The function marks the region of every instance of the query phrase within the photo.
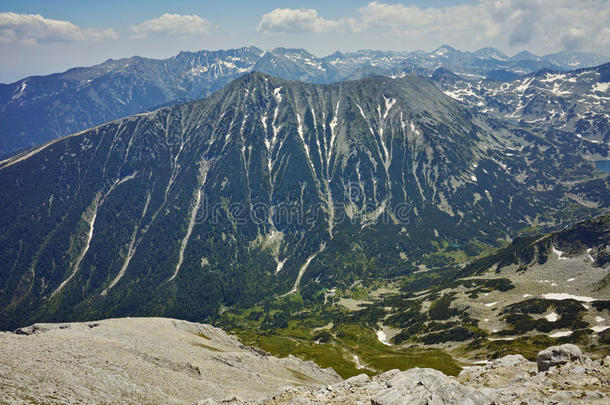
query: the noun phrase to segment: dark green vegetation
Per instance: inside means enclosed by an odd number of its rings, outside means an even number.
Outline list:
[[[536,263],[543,264],[547,262],[553,246],[568,256],[583,254],[587,249],[591,248],[592,257],[595,257],[595,266],[602,267],[608,262],[608,256],[606,252],[610,239],[610,215],[603,215],[578,223],[562,230],[543,235],[527,236],[515,238],[510,245],[500,249],[464,267],[460,272],[461,276],[480,274],[495,265],[498,273],[505,267],[513,264],[520,265],[520,271],[526,271],[529,265]]]
[[[555,301],[540,299],[529,299],[506,307],[503,312],[506,322],[510,325],[511,329],[507,329],[499,332],[500,335],[512,335],[523,334],[535,330],[542,332],[550,332],[551,330],[565,328],[569,330],[583,329],[590,325],[582,320],[582,316],[585,311],[581,303],[574,300]],[[535,319],[534,316],[545,314],[552,309],[558,314],[559,320],[552,322],[542,318]]]
[[[222,307],[247,308],[297,289],[309,307],[325,299],[322,290],[347,289],[358,281],[365,288],[374,282],[400,278],[404,302],[412,291],[438,285],[457,272],[457,263],[498,245],[507,236],[532,224],[523,218],[536,218],[536,223],[557,226],[605,209],[610,201],[608,177],[590,170],[591,164],[575,153],[581,143],[576,137],[553,143],[536,133],[510,127],[474,114],[440,92],[429,80],[414,76],[393,80],[380,77],[329,85],[290,82],[256,73],[245,76],[207,99],[117,121],[51,143],[0,163],[0,264],[0,328],[12,328],[38,321],[66,321],[121,316],[168,316],[198,321],[216,318]],[[435,319],[425,320],[428,340],[462,339],[482,334],[475,323],[460,311],[460,327]],[[370,324],[377,321],[379,312],[370,307],[357,315]],[[268,315],[261,322],[283,328],[290,319]],[[504,280],[495,285],[481,285],[481,289],[510,287]],[[397,315],[407,304],[395,303]],[[507,156],[508,146],[521,150]],[[571,196],[577,194],[584,205],[578,205]],[[430,271],[413,273],[426,266]]]
[[[447,286],[445,282],[439,287],[433,287],[430,294],[425,294],[420,298],[409,293],[405,294],[388,295],[375,304],[375,308],[391,308],[389,316],[384,320],[385,324],[401,330],[392,340],[395,344],[414,343],[421,343],[426,345],[450,342],[461,342],[475,338],[484,337],[488,334],[478,327],[478,321],[470,317],[466,309],[452,305],[455,293],[448,293],[440,295],[436,292]],[[488,286],[502,285],[503,280],[495,280],[468,280],[469,284],[477,285],[477,291],[490,291],[496,288]],[[426,310],[422,307],[425,302],[430,303]],[[384,318],[384,312],[378,319]],[[353,316],[358,317],[358,311]]]
[[[457,303],[454,292],[442,292],[448,289],[464,289],[468,298],[476,298],[485,293],[510,291],[515,288],[508,278],[463,278],[465,269],[474,274],[490,268],[504,260],[504,266],[521,263],[525,272],[538,256],[527,253],[537,244],[546,245],[551,241],[574,253],[590,249],[593,258],[601,254],[609,239],[609,215],[604,215],[572,226],[561,231],[535,237],[528,243],[526,238],[475,261],[464,269],[445,269],[439,279],[429,276],[435,272],[420,272],[394,279],[390,290],[375,299],[370,293],[384,283],[360,282],[335,292],[341,296],[364,300],[360,308],[349,312],[340,305],[333,305],[334,299],[324,300],[322,290],[310,296],[290,298],[294,306],[272,303],[250,310],[230,309],[220,318],[219,325],[230,329],[252,344],[261,345],[274,354],[286,355],[291,351],[301,356],[337,368],[344,377],[356,373],[353,354],[357,354],[361,362],[381,371],[390,366],[380,365],[370,358],[380,349],[393,357],[399,357],[401,352],[421,357],[422,363],[446,371],[436,360],[428,364],[429,354],[420,350],[429,345],[447,347],[452,355],[468,358],[482,358],[493,359],[518,352],[533,361],[540,350],[555,344],[574,343],[594,353],[603,354],[610,343],[608,330],[597,335],[589,329],[591,325],[582,319],[588,312],[582,304],[574,300],[525,299],[498,309],[498,316],[506,324],[500,331],[492,333],[482,329],[479,320],[472,318],[467,305]],[[393,348],[380,344],[372,333],[380,328],[380,323],[401,331],[392,338]],[[607,311],[610,307],[607,300],[590,303],[596,311]],[[573,332],[570,336],[554,338],[547,336],[555,330],[569,330]],[[343,337],[353,335],[368,336],[368,343],[365,347],[359,339]],[[398,368],[413,366],[413,362],[401,359]],[[522,262],[511,260],[522,256],[517,251],[523,251]],[[557,314],[557,319],[544,317],[551,313]],[[545,263],[549,256],[542,256]],[[273,315],[263,317],[267,312]]]
[[[371,375],[392,369],[405,369],[413,367],[430,367],[438,369],[450,375],[456,375],[460,369],[459,365],[445,352],[435,349],[390,347],[379,342],[365,316],[359,313],[353,314],[339,306],[315,305],[311,308],[298,293],[274,301],[268,300],[259,306],[246,310],[232,309],[224,312],[217,325],[232,333],[237,334],[244,343],[253,345],[282,358],[291,354],[307,360],[312,360],[323,367],[332,367],[344,378],[364,373]]]

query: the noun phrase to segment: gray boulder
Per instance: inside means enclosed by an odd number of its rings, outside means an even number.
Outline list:
[[[590,362],[590,359],[582,353],[580,349],[575,345],[571,344],[562,344],[564,345],[550,347],[539,352],[537,356],[537,362],[538,372],[546,371],[550,369],[552,366],[563,365],[569,362],[577,364],[586,364]]]
[[[519,365],[526,364],[530,363],[520,354],[515,354],[513,355],[508,355],[501,358],[495,360],[490,364],[490,368],[509,367],[516,367]]]
[[[431,369],[414,368],[401,373],[394,377],[388,383],[389,388],[383,392],[371,398],[371,405],[396,405],[401,404],[424,405],[428,404],[433,405],[455,404],[472,405],[485,405],[494,403],[494,399],[478,390],[463,385],[439,371]]]

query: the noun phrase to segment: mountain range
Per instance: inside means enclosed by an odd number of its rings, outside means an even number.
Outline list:
[[[443,93],[432,80],[412,74],[399,78],[375,77],[326,85],[289,81],[259,73],[249,73],[204,99],[131,116],[49,142],[0,162],[1,197],[0,202],[0,262],[8,264],[0,269],[0,328],[11,328],[36,321],[78,320],[116,316],[162,315],[194,320],[216,317],[226,306],[250,307],[271,296],[315,299],[322,289],[345,288],[360,280],[377,280],[412,275],[421,270],[441,269],[457,264],[449,248],[474,257],[528,228],[553,229],[606,211],[610,202],[609,176],[597,171],[587,156],[603,145],[531,127],[524,127],[478,112]]]
[[[122,117],[151,110],[163,105],[179,103],[208,96],[243,74],[257,71],[286,79],[319,83],[328,83],[377,75],[396,77],[409,73],[429,75],[435,70],[442,67],[468,78],[478,78],[528,74],[543,69],[564,70],[597,65],[606,62],[607,58],[591,54],[562,52],[541,57],[527,53],[520,53],[511,58],[492,48],[484,48],[475,52],[462,52],[445,45],[432,52],[395,52],[364,50],[352,53],[335,53],[325,57],[317,57],[302,49],[278,48],[267,52],[254,47],[215,51],[183,52],[169,59],[159,60],[136,57],[108,61],[96,66],[71,69],[63,73],[29,77],[10,84],[0,84],[0,156],[7,156],[21,150]]]
[[[549,132],[561,133],[566,137],[577,137],[598,145],[601,157],[608,157],[607,153],[610,142],[610,114],[607,104],[610,99],[610,62],[604,65],[564,72],[555,71],[547,69],[513,78],[500,78],[467,80],[443,68],[436,70],[431,76],[443,89],[447,95],[481,112],[528,127],[534,126]]]

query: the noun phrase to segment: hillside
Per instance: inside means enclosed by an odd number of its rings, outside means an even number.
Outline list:
[[[118,316],[161,315],[196,320],[215,316],[223,305],[251,306],[272,294],[299,293],[308,300],[324,288],[347,286],[363,278],[371,280],[410,275],[419,269],[444,267],[461,260],[447,249],[475,256],[528,226],[556,227],[605,209],[610,201],[608,179],[578,153],[581,139],[550,142],[539,134],[503,125],[472,112],[445,95],[431,81],[413,75],[398,80],[379,77],[328,85],[291,82],[256,73],[243,77],[207,99],[119,120],[61,139],[0,162],[0,180],[4,186],[0,206],[0,260],[11,265],[1,268],[0,304],[4,329],[38,321],[66,321]]]

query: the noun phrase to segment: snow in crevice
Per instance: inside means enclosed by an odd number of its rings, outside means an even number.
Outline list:
[[[557,249],[552,245],[552,250],[554,254],[556,254],[559,260],[567,260],[567,258],[562,255],[565,254],[561,251],[560,251]]]
[[[387,117],[391,108],[394,106],[397,100],[392,98],[388,98],[384,96],[383,96],[385,103],[385,111],[383,115],[383,119],[384,121]]]
[[[15,100],[21,98],[24,93],[27,87],[27,79],[21,83],[21,87],[20,90],[11,98]]]
[[[58,293],[71,281],[78,271],[83,260],[90,247],[90,245],[94,232],[94,227],[98,212],[99,206],[101,205],[99,193],[94,200],[92,207],[83,214],[83,218],[89,228],[86,237],[84,246],[73,265],[69,276],[52,292],[51,297],[54,297]]]
[[[320,246],[319,250],[309,256],[299,270],[299,272],[292,289],[289,292],[289,294],[298,291],[299,286],[302,278],[312,260],[320,253],[325,250],[325,245],[323,242]]]
[[[107,288],[102,291],[101,295],[103,296],[107,295],[108,291],[112,289],[122,278],[126,272],[130,262],[134,255],[136,251],[136,240],[138,233],[139,228],[139,224],[135,226],[130,242],[125,260],[119,272],[115,278],[111,282]],[[146,215],[151,198],[150,192],[147,197],[143,211],[140,218],[140,223]]]
[[[550,322],[556,322],[558,319],[558,315],[556,312],[552,312],[544,316],[545,319]]]
[[[356,104],[356,105],[358,108],[362,116],[365,120],[367,119],[361,106],[357,103]]]
[[[329,125],[331,132],[331,137],[329,147],[327,153],[327,168],[330,163],[330,161],[332,154],[334,143],[335,143],[336,135],[335,129],[338,124],[338,112],[340,104],[340,99],[337,103],[335,108],[333,120],[331,121]]]
[[[361,364],[359,357],[357,355],[353,355],[354,362],[356,367],[356,369],[362,369],[366,368]]]
[[[379,331],[376,332],[377,338],[381,343],[387,346],[391,346],[392,345],[388,342],[386,334],[384,331],[379,330]]]
[[[593,257],[591,255],[592,248],[588,248],[586,251],[586,253],[590,261],[594,262],[595,261]]]
[[[284,258],[283,260],[276,259],[276,268],[275,273],[278,274],[282,269],[288,258]]]
[[[273,92],[274,97],[279,104],[282,100],[282,94],[280,93],[282,88],[283,87],[277,87],[279,88],[275,88]]]
[[[198,212],[200,208],[203,194],[203,187],[206,182],[209,164],[203,160],[200,164],[199,182],[191,208],[187,230],[185,235],[181,242],[180,246],[178,262],[173,274],[168,280],[170,282],[176,278],[183,263],[184,258],[184,254],[195,225]]]
[[[315,167],[313,162],[311,158],[310,149],[304,137],[304,132],[303,123],[301,118],[299,114],[297,112],[296,116],[297,120],[297,132],[299,136],[299,138],[302,142],[305,150],[307,160],[314,173],[314,174],[317,178]]]

